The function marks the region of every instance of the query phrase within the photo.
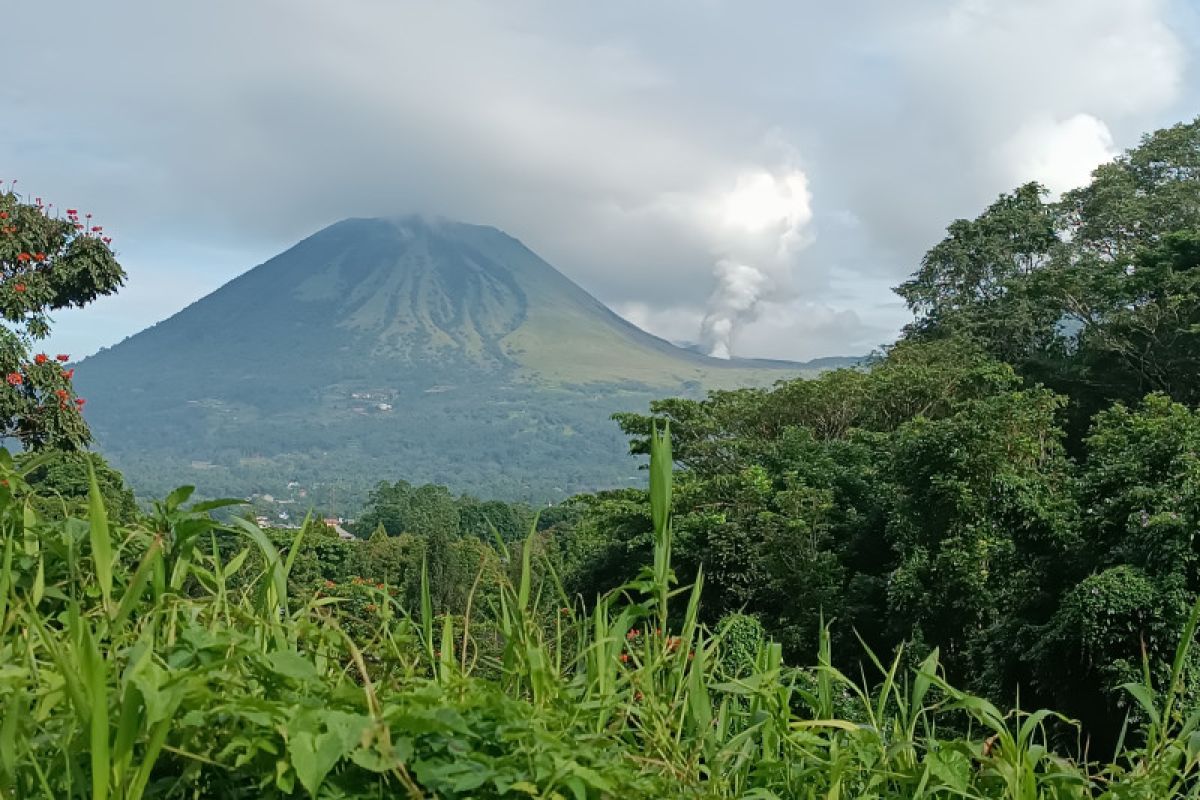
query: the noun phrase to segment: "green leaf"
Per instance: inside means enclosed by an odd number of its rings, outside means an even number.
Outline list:
[[[165,504],[168,510],[173,510],[177,508],[187,501],[195,491],[195,486],[185,485],[177,488],[170,492],[165,500]]]
[[[357,748],[363,732],[370,723],[368,718],[343,712],[333,711],[318,712],[304,711],[292,718],[288,726],[288,750],[292,767],[304,788],[315,798],[328,774],[341,759]]]
[[[300,682],[309,681],[314,681],[319,677],[315,667],[311,661],[297,653],[284,650],[273,652],[267,655],[266,659],[271,670],[277,674]]]
[[[88,464],[89,494],[88,503],[89,508],[90,538],[94,569],[106,610],[110,607],[113,582],[113,559],[111,538],[106,511],[93,466],[89,459]]]

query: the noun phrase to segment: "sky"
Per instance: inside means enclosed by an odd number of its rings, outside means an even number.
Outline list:
[[[0,177],[30,196],[92,212],[110,236],[130,279],[120,294],[57,316],[51,347],[79,358],[159,321],[328,224],[347,217],[420,213],[501,227],[631,321],[674,341],[700,342],[714,355],[800,359],[862,354],[892,340],[909,316],[891,288],[905,279],[954,218],[975,216],[998,194],[1035,179],[1055,193],[1086,183],[1090,171],[1155,129],[1200,115],[1200,4],[1195,0],[895,0],[756,2],[752,0],[612,0],[602,3],[364,0],[63,0],[4,4],[5,64],[0,84]]]

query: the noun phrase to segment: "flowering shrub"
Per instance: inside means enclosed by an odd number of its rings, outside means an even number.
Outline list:
[[[111,239],[104,234],[103,227],[92,223],[91,214],[80,215],[76,208],[59,212],[36,197],[31,201],[16,192],[16,181],[0,184],[0,322],[0,372],[7,377],[0,393],[0,428],[4,437],[16,438],[29,450],[48,446],[71,450],[88,443],[90,435],[80,413],[84,399],[74,398],[70,382],[74,371],[63,368],[70,355],[31,354],[37,342],[50,334],[50,312],[69,307],[81,307],[103,295],[113,294],[126,277],[111,249]]]

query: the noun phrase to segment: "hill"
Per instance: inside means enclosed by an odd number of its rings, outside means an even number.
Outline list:
[[[806,366],[788,362],[714,359],[655,337],[622,319],[515,239],[492,227],[408,217],[391,219],[350,219],[330,226],[232,281],[168,319],[78,364],[78,390],[89,398],[88,417],[102,449],[141,493],[158,494],[177,484],[192,483],[205,495],[264,493],[276,498],[351,507],[376,481],[395,478],[443,483],[461,491],[540,501],[639,479],[610,413],[644,409],[650,399],[674,393],[694,395],[705,389],[764,384],[805,373]]]

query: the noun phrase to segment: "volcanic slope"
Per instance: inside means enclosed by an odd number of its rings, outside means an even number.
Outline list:
[[[640,478],[610,413],[645,409],[650,399],[677,394],[696,395],[705,389],[766,384],[814,370],[789,362],[716,360],[656,338],[622,319],[511,236],[491,227],[407,217],[345,220],[320,231],[174,315],[77,365],[77,383],[101,449],[143,495],[159,495],[176,485],[193,483],[204,496],[260,494],[350,508],[379,480],[441,483],[484,496],[547,501],[582,490],[625,485]]]

